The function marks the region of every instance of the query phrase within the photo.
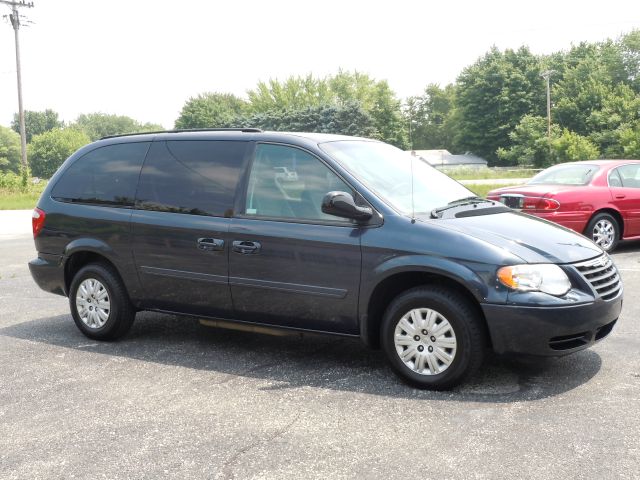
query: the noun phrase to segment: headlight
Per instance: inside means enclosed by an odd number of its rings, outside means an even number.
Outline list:
[[[565,273],[561,268],[554,264],[528,264],[524,265],[506,266],[499,269],[497,273],[498,279],[506,286],[515,290],[524,291],[538,291],[557,296],[561,296],[568,292],[571,287],[570,281]]]

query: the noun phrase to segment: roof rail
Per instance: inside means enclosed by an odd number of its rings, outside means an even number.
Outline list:
[[[178,129],[168,130],[152,131],[121,134],[112,135],[101,137],[100,140],[122,137],[139,135],[150,134],[173,133],[203,132],[227,131],[231,132],[235,131],[239,132],[252,133],[260,133],[263,131],[258,128],[194,128],[192,129]]]

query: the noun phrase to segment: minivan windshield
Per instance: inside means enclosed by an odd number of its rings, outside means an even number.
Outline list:
[[[474,193],[449,177],[431,166],[423,159],[381,142],[361,140],[348,140],[322,143],[318,146],[333,158],[383,200],[403,214],[420,213],[428,213],[437,208],[457,200],[475,197]],[[412,206],[412,169],[413,173],[413,209]]]
[[[599,168],[596,164],[564,164],[551,167],[539,173],[526,183],[531,185],[540,184],[578,185],[586,185],[591,179],[593,175]]]

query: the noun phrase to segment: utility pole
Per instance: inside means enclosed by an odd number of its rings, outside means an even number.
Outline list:
[[[548,132],[548,138],[550,143],[551,137],[551,111],[550,88],[550,76],[557,72],[554,70],[546,70],[539,75],[546,80],[547,107]]]
[[[19,36],[18,32],[20,27],[20,16],[18,10],[21,7],[31,8],[34,6],[33,2],[27,2],[23,0],[16,0],[12,1],[6,0],[0,0],[0,3],[5,4],[10,6],[12,11],[9,17],[12,26],[14,30],[15,40],[16,62],[18,93],[19,121],[21,141],[21,159],[23,171],[25,175],[28,169],[26,146],[26,133],[24,112],[22,98],[21,68],[20,63]]]

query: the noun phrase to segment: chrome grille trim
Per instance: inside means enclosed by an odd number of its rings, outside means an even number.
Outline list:
[[[616,297],[622,288],[621,280],[616,268],[609,256],[605,254],[589,261],[573,264],[577,269],[603,299],[608,300]]]

